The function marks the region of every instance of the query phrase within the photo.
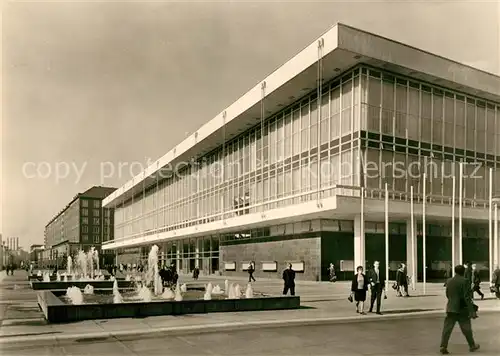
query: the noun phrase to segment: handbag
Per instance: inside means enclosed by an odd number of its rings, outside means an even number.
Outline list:
[[[396,281],[394,284],[393,282],[392,288],[395,290],[397,290],[398,287]]]
[[[353,296],[351,295],[350,294],[348,298],[347,298],[349,302],[351,302],[352,304],[353,300]]]

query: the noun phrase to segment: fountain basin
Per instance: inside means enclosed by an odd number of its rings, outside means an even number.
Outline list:
[[[228,312],[272,310],[295,309],[300,308],[300,296],[268,296],[249,299],[224,299],[202,300],[185,300],[177,302],[168,300],[155,300],[151,302],[144,302],[138,301],[115,304],[88,304],[74,305],[65,303],[50,291],[37,291],[38,303],[47,320],[52,323],[60,323],[87,320],[118,318],[144,317],[164,315],[179,315],[201,313]]]
[[[94,289],[112,289],[113,285],[113,281],[107,280],[90,280],[84,281],[77,280],[79,281],[70,281],[66,282],[62,281],[59,282],[55,281],[47,282],[33,281],[30,283],[33,290],[65,290],[69,287],[75,286],[83,290],[87,284],[88,284],[94,287]],[[118,280],[118,288],[133,288],[135,282],[131,281]]]

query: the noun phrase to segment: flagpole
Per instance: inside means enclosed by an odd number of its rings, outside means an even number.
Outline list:
[[[389,216],[388,214],[389,204],[388,185],[389,184],[385,183],[385,229],[384,227],[385,235],[385,252],[386,268],[385,272],[386,276],[385,281],[385,287],[388,288],[389,284]]]
[[[462,163],[464,162],[459,162],[459,257],[459,264],[463,265],[463,253],[462,249],[463,243],[462,244],[463,232],[462,222],[463,210],[463,167]]]
[[[489,208],[488,217],[489,251],[489,275],[492,275],[494,269],[493,268],[493,261],[494,257],[493,250],[493,245],[492,222],[492,211],[493,205],[492,207],[493,197],[493,186],[492,182],[493,178],[493,170],[491,167],[489,170],[489,202],[488,204]]]
[[[411,235],[411,249],[412,257],[411,255],[412,269],[412,289],[414,290],[416,289],[415,272],[415,241],[414,220],[414,206],[413,202],[414,190],[412,185],[410,188],[410,213]]]
[[[423,207],[422,228],[423,250],[423,293],[425,296],[426,292],[426,175],[424,172],[423,177]]]
[[[456,184],[456,180],[455,175],[453,175],[452,180],[452,227],[451,225],[452,233],[452,263],[451,270],[452,270],[451,274],[454,275],[454,268],[456,264],[456,255],[455,248],[456,250],[455,237],[455,216]]]

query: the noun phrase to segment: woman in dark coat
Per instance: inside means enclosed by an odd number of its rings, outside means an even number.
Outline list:
[[[357,273],[353,276],[351,287],[351,292],[354,296],[354,300],[356,303],[356,312],[365,315],[364,308],[364,303],[366,300],[366,296],[369,284],[368,279],[363,272],[363,266],[358,266],[356,270]]]

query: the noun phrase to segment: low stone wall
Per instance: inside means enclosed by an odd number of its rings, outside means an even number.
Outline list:
[[[96,289],[112,289],[114,281],[107,280],[103,281],[99,280],[95,280],[93,281],[79,281],[57,282],[58,281],[45,282],[33,281],[30,283],[33,290],[65,290],[70,287],[75,286],[81,289],[84,289],[86,285],[92,285]],[[117,281],[119,289],[126,288],[134,288],[134,281],[127,281],[119,280]]]
[[[86,320],[118,318],[143,317],[165,315],[178,315],[200,313],[229,312],[271,310],[296,309],[300,307],[300,296],[263,297],[246,299],[236,299],[214,300],[207,301],[203,300],[188,300],[179,302],[173,301],[135,302],[115,304],[87,304],[77,305],[65,304],[50,291],[40,291],[38,294],[38,302],[47,320],[52,323],[60,323]]]

